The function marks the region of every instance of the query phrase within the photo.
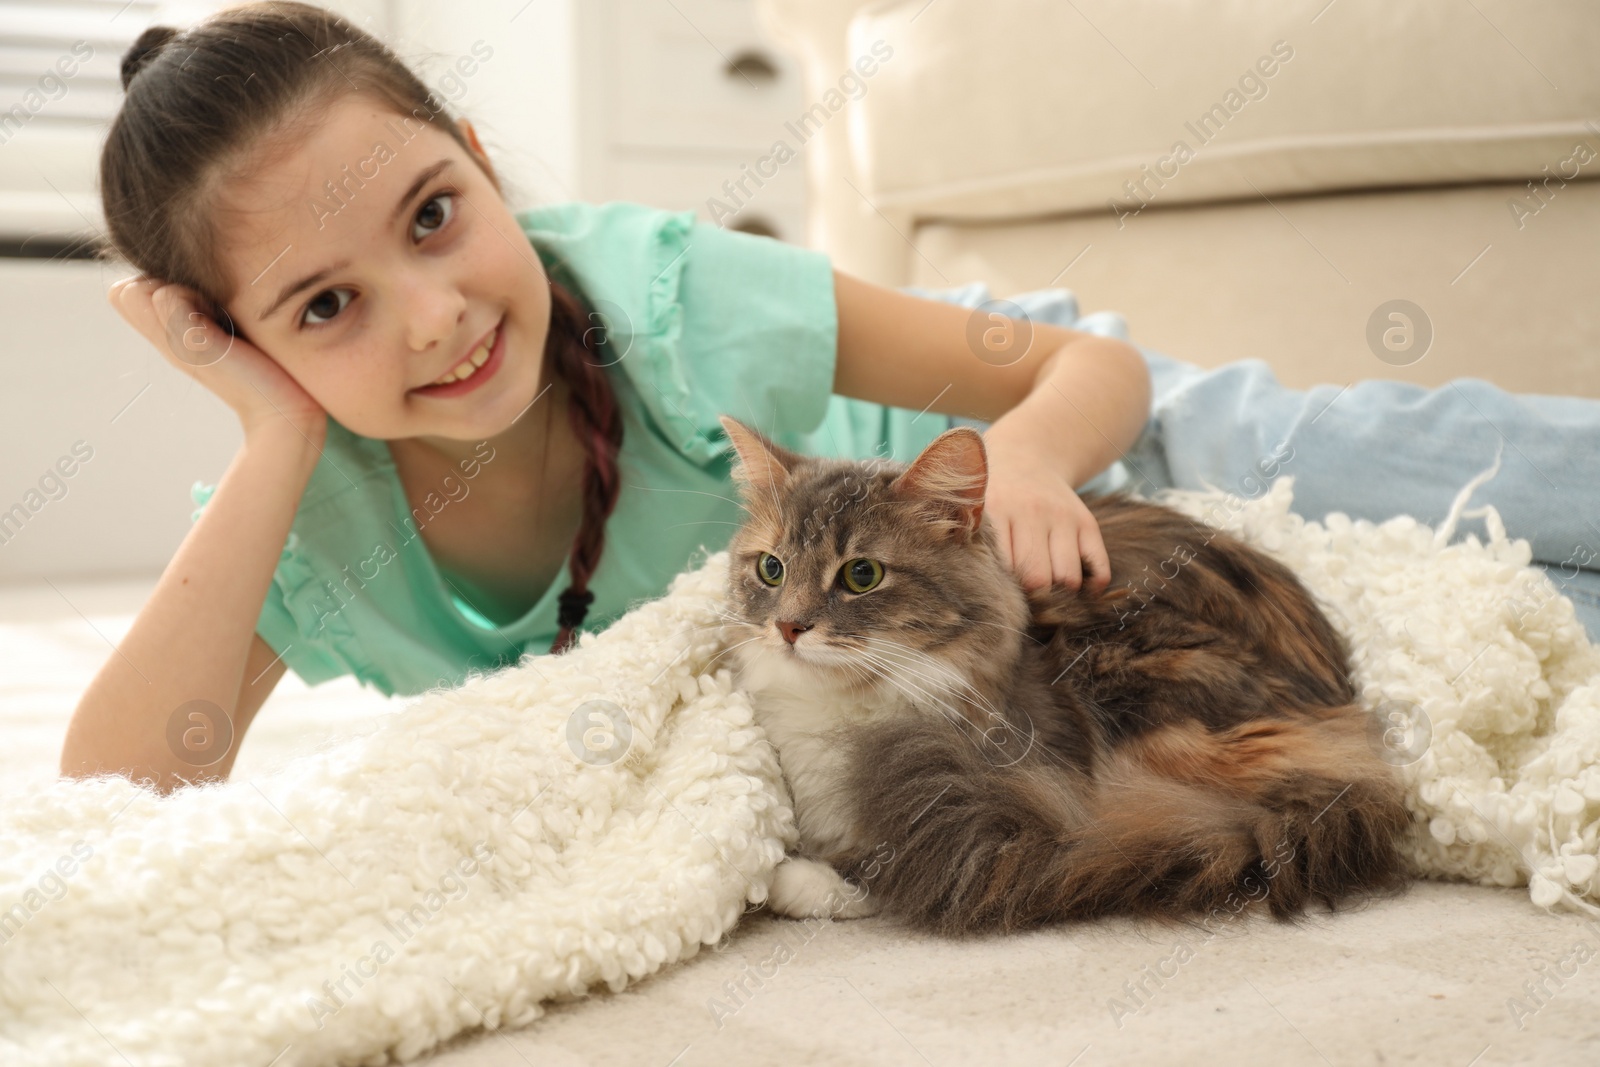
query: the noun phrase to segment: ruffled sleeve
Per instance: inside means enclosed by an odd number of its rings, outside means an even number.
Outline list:
[[[663,264],[650,293],[651,331],[632,370],[657,418],[682,436],[682,449],[695,460],[709,461],[728,447],[718,416],[729,414],[781,441],[813,430],[822,422],[832,393],[837,353],[837,322],[831,265],[825,255],[766,238],[721,229],[683,214],[661,229],[656,259]]]
[[[217,485],[206,485],[196,480],[191,489],[191,499],[198,505],[191,514],[191,524],[197,522],[216,491]],[[285,563],[297,563],[304,566],[304,562],[298,556],[299,540],[297,533],[291,528],[284,547],[280,554],[280,567]]]
[[[191,487],[191,500],[198,506],[191,512],[191,524],[197,522],[205,507],[209,502],[216,489],[216,485],[206,485],[197,480]]]
[[[303,557],[297,531],[290,529],[256,623],[255,631],[307,685],[315,685],[352,672],[350,668],[330,654],[298,626],[287,604],[287,597],[317,587],[315,568]],[[218,487],[196,481],[191,488],[191,498],[197,506],[191,515],[191,523],[197,522]]]
[[[616,364],[664,438],[691,460],[704,465],[725,454],[728,446],[718,416],[730,414],[785,444],[819,427],[829,406],[837,356],[837,320],[831,263],[823,253],[697,221],[692,211],[673,213],[620,201],[602,205],[570,204],[523,214],[523,226],[561,281],[573,281],[606,322]]]

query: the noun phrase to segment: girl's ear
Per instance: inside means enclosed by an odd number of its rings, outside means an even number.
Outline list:
[[[498,178],[488,157],[480,142],[472,123],[468,120],[463,118],[458,120],[457,124],[465,135],[475,158],[495,186],[499,187]]]
[[[207,313],[212,320],[217,323],[226,334],[231,337],[242,336],[242,332],[226,309],[219,303],[207,301]]]

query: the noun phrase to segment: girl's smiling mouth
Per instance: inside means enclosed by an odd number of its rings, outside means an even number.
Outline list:
[[[457,396],[473,391],[494,375],[503,362],[505,345],[504,336],[504,316],[488,336],[466,357],[461,360],[437,381],[429,385],[412,389],[411,393],[423,396],[445,398]]]

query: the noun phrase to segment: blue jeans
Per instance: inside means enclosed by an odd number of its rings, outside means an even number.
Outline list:
[[[1592,641],[1600,641],[1600,401],[1577,397],[1509,393],[1481,379],[1459,378],[1435,389],[1381,378],[1295,391],[1280,384],[1264,359],[1243,359],[1207,370],[1137,345],[1152,374],[1152,414],[1140,438],[1117,462],[1079,488],[1085,490],[1221,489],[1251,497],[1281,472],[1295,475],[1292,511],[1317,522],[1332,510],[1377,523],[1403,513],[1437,527],[1464,484],[1499,461],[1499,471],[1475,490],[1466,508],[1494,505],[1511,537],[1528,539],[1534,561],[1573,604]],[[1125,321],[1114,311],[1079,317],[1075,295],[1057,288],[1016,295],[993,310],[1130,341]],[[976,284],[953,290],[905,290],[915,295],[973,307],[990,300],[986,286]],[[1462,519],[1456,530],[1460,537],[1482,518]],[[975,420],[952,418],[952,424],[988,425]]]

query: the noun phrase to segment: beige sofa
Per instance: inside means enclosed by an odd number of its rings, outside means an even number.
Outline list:
[[[941,286],[984,280],[997,296],[1056,284],[1076,291],[1083,311],[1122,311],[1136,342],[1202,366],[1259,356],[1292,386],[1383,376],[1433,385],[1461,376],[1483,377],[1513,391],[1600,395],[1600,16],[1590,0],[1554,0],[1531,11],[1482,2],[1424,5],[1362,0],[1291,6],[1268,0],[1202,4],[1163,0],[1005,0],[992,4],[937,0],[868,4],[853,0],[759,0],[766,28],[802,61],[808,104],[837,105],[807,145],[810,244],[827,250],[840,268],[881,283]],[[891,56],[852,81],[853,61],[876,43]],[[1398,299],[1422,309],[1393,319],[1382,306]]]

